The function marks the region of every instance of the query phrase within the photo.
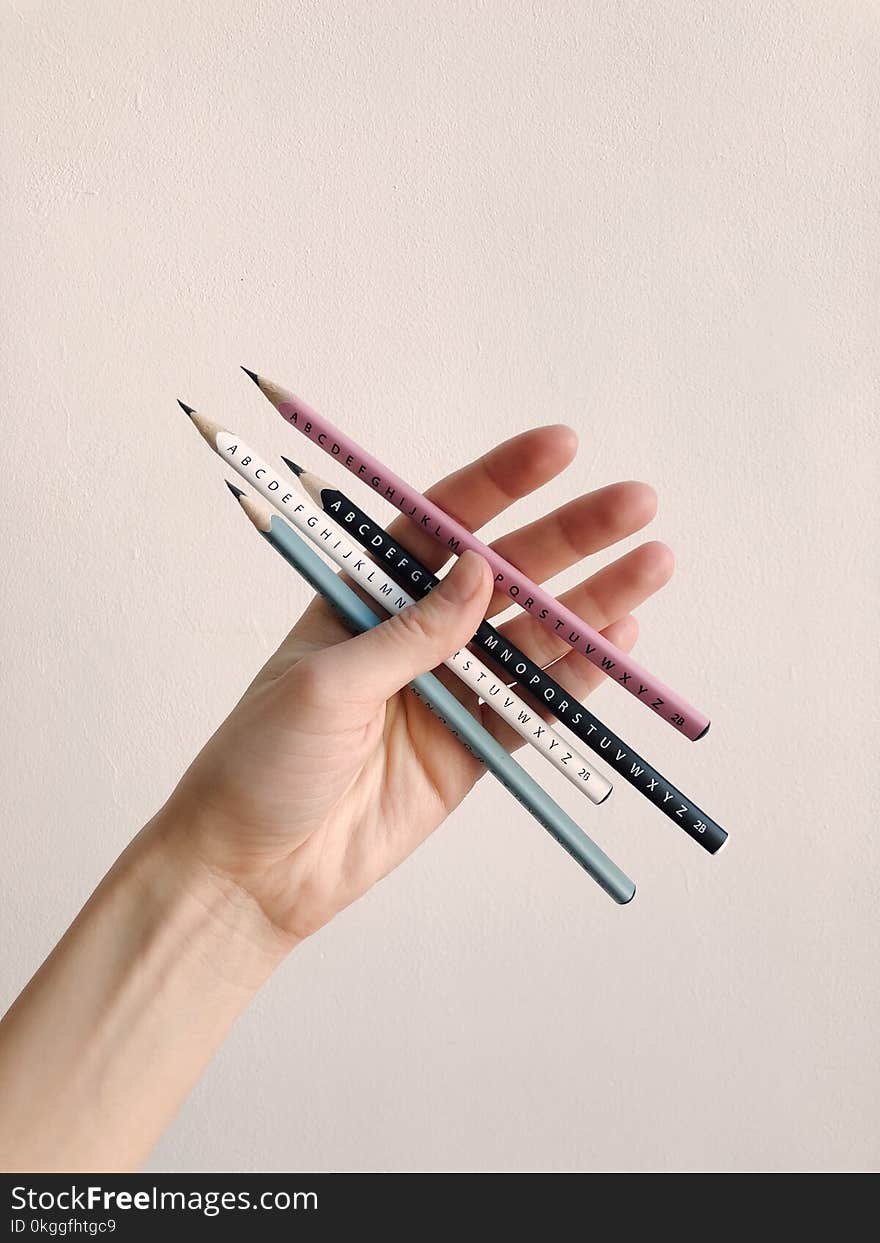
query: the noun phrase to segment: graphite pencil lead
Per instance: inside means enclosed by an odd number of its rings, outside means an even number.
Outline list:
[[[188,416],[192,416],[195,412],[193,408],[187,405],[179,399],[177,399],[179,405],[182,409]]]
[[[306,473],[304,468],[283,455],[281,455],[282,460],[289,469],[298,477],[299,477]]]
[[[260,382],[259,377],[256,373],[249,369],[241,365],[241,368],[253,381],[259,387]]]
[[[227,480],[225,482],[227,487],[237,500],[246,495],[243,490],[234,485]]]

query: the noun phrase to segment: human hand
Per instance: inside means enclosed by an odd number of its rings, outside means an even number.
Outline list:
[[[144,1159],[246,1003],[288,951],[401,862],[459,804],[483,768],[409,690],[406,683],[449,657],[472,637],[484,615],[506,610],[508,597],[493,594],[492,573],[483,559],[468,551],[428,596],[363,635],[351,637],[323,600],[315,599],[185,775],[167,803],[115,863],[60,942],[0,1024],[0,1167],[7,1170],[129,1170]],[[498,540],[494,547],[538,583],[635,532],[654,516],[655,494],[644,484],[622,482],[591,493]],[[575,454],[575,434],[561,426],[526,431],[435,486],[430,495],[440,506],[474,530],[563,470]],[[560,598],[623,650],[636,641],[633,609],[668,580],[672,556],[662,544],[648,543],[598,571]],[[583,698],[604,675],[523,611],[501,629],[576,698]],[[443,669],[438,674],[501,743],[513,751],[522,739]],[[439,568],[445,554],[428,536],[402,517],[391,528],[427,567]]]
[[[482,773],[482,766],[405,687],[414,677],[436,667],[468,641],[484,616],[504,611],[511,601],[493,590],[491,569],[480,557],[465,552],[442,583],[424,599],[365,634],[353,638],[326,603],[316,598],[187,772],[159,819],[164,826],[187,825],[174,845],[225,882],[231,881],[259,906],[274,931],[290,945],[308,936],[400,863],[456,807]],[[639,530],[655,515],[655,493],[644,483],[620,483],[595,491],[496,541],[492,546],[538,583]],[[436,485],[427,495],[474,531],[512,504],[559,474],[573,458],[577,443],[571,429],[555,426],[525,431]],[[592,575],[560,598],[623,651],[633,646],[638,628],[630,612],[670,578],[673,558],[666,546],[652,541]],[[554,679],[580,700],[603,679],[592,664],[523,613],[500,629],[542,667],[552,663]],[[444,669],[438,675],[506,748],[516,750],[523,740]],[[434,572],[443,565],[444,550],[403,517],[389,528]]]

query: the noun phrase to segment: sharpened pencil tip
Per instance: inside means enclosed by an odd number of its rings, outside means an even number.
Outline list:
[[[257,374],[251,370],[241,365],[241,369],[253,380],[253,382],[259,386],[259,378]]]
[[[227,487],[237,500],[246,494],[239,488],[228,481],[225,481]]]
[[[303,468],[288,458],[283,455],[281,455],[282,460],[289,469],[298,477],[299,477],[305,473],[305,468]]]
[[[178,404],[187,415],[191,417],[194,412],[195,414],[194,408],[187,405],[182,401],[178,398]]]

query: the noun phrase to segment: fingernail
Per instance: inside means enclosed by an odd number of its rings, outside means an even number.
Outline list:
[[[441,589],[445,598],[456,604],[464,604],[476,594],[482,582],[484,572],[482,558],[470,550],[465,550],[443,581]]]

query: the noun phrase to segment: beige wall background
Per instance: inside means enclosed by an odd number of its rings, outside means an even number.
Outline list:
[[[611,806],[594,813],[552,773],[549,785],[640,883],[636,902],[617,910],[490,780],[407,865],[295,954],[242,1021],[152,1159],[152,1169],[864,1170],[878,1165],[877,534],[878,65],[880,10],[863,2],[347,3],[7,0],[2,8],[3,504],[1,1004],[9,1003],[124,844],[156,807],[306,601],[305,591],[227,502],[219,468],[174,404],[178,395],[234,426],[268,453],[304,448],[236,368],[241,362],[289,385],[423,484],[500,438],[541,421],[569,421],[582,436],[578,461],[554,487],[516,507],[522,521],[585,489],[630,476],[654,482],[662,507],[647,535],[668,540],[679,559],[674,583],[642,612],[641,660],[713,713],[709,738],[691,746],[609,686],[592,706],[731,830],[728,851],[712,861],[622,782]]]

